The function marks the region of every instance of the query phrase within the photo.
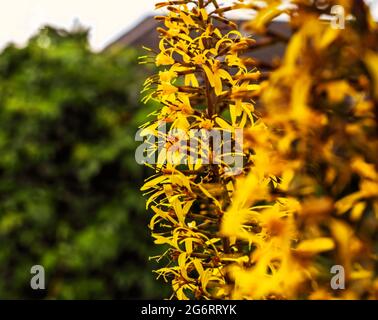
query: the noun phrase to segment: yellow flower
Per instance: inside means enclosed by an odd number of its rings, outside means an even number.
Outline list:
[[[210,68],[206,65],[202,66],[206,74],[207,78],[210,83],[210,84],[215,90],[215,94],[217,95],[221,95],[223,91],[223,88],[222,79],[227,79],[231,85],[232,85],[234,81],[229,73],[220,67],[220,62],[219,60],[215,60],[214,62],[209,61],[210,65],[211,63],[211,68]]]
[[[196,54],[192,59],[193,62],[198,65],[203,65],[207,60],[206,56],[203,54]]]
[[[173,71],[169,70],[167,71],[163,71],[159,72],[159,77],[161,82],[170,82],[177,77],[177,73]]]
[[[160,93],[164,96],[170,95],[175,93],[178,92],[178,88],[170,83],[168,82],[163,82],[158,86],[158,90],[162,92]]]
[[[156,64],[157,66],[164,65],[171,65],[175,63],[174,59],[165,53],[163,52],[156,56]]]

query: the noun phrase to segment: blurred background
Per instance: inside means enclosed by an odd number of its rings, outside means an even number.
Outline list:
[[[149,217],[139,189],[144,177],[144,168],[136,164],[134,157],[135,147],[134,136],[138,126],[151,110],[151,106],[141,105],[139,95],[142,82],[150,71],[137,65],[138,50],[131,48],[116,48],[100,53],[93,53],[88,46],[88,31],[81,29],[66,31],[44,26],[22,49],[11,45],[5,48],[0,56],[0,298],[31,298],[38,297],[71,299],[102,298],[165,298],[164,288],[154,279],[148,259],[154,252],[147,226]],[[46,290],[39,292],[30,289],[30,267],[37,264],[44,266],[46,273]]]
[[[46,27],[50,20],[43,21],[24,43],[14,37],[15,44],[3,43],[0,58],[0,299],[41,298],[58,299],[167,298],[166,287],[157,281],[151,270],[155,267],[147,258],[157,253],[152,243],[147,226],[149,216],[145,209],[145,202],[139,189],[147,172],[133,160],[136,143],[134,139],[137,128],[154,106],[141,104],[139,94],[143,81],[154,69],[138,65],[137,58],[141,53],[140,46],[124,44],[111,46],[106,50],[95,48],[91,42],[93,32],[99,28],[82,27],[73,11],[68,32],[54,23]],[[30,288],[30,267],[39,264],[44,266],[46,274],[46,290],[37,291]],[[11,22],[1,33],[11,35],[14,30]],[[112,34],[117,38],[122,28]],[[103,17],[109,24],[112,16]],[[61,2],[67,7],[74,2]]]
[[[141,66],[136,63],[142,44],[153,45],[155,22],[150,18],[155,0],[129,1],[125,0],[89,1],[13,0],[8,2],[0,14],[0,273],[0,299],[33,299],[37,298],[60,299],[140,299],[168,297],[168,288],[157,281],[151,270],[155,267],[148,257],[157,254],[147,227],[149,216],[145,209],[145,202],[139,189],[147,173],[145,168],[136,164],[133,154],[137,145],[133,138],[137,129],[155,106],[140,104],[140,90],[146,77],[155,70],[150,66]],[[36,291],[30,289],[30,267],[39,264],[44,266],[46,273],[46,290]]]

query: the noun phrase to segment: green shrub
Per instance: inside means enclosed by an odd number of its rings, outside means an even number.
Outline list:
[[[84,30],[69,32],[46,27],[23,48],[10,45],[0,54],[0,298],[32,298],[37,297],[70,299],[75,298],[158,298],[164,296],[150,271],[153,267],[148,264],[148,256],[154,254],[146,226],[148,218],[144,208],[144,202],[138,191],[143,179],[143,168],[135,163],[134,156],[135,147],[134,136],[137,126],[148,112],[148,107],[140,108],[139,95],[141,83],[146,76],[137,63],[138,51],[131,49],[116,49],[101,53],[92,53],[87,42],[88,33]],[[30,268],[37,264],[44,265],[46,272],[46,289],[41,295],[30,289]]]

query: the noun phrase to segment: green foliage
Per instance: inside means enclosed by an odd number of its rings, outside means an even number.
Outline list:
[[[0,56],[0,298],[36,298],[36,292],[30,289],[30,268],[38,263],[45,267],[47,289],[41,296],[47,298],[157,298],[165,296],[150,270],[154,267],[148,264],[148,256],[154,253],[146,225],[148,218],[144,208],[144,202],[138,191],[143,179],[143,168],[134,161],[136,123],[149,112],[148,108],[139,106],[139,93],[145,74],[137,64],[137,51],[130,49],[118,49],[100,53],[91,53],[87,41],[87,31],[79,30],[71,33],[46,27],[23,48],[7,47]]]

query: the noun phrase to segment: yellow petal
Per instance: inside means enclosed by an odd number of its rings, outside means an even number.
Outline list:
[[[322,237],[321,238],[317,238],[313,239],[305,240],[300,243],[295,250],[296,254],[297,253],[308,255],[312,255],[317,254],[321,252],[332,250],[335,248],[335,244],[332,238]]]
[[[162,175],[148,181],[142,186],[140,190],[143,191],[144,191],[159,184],[160,183],[168,179],[168,177],[164,175]]]
[[[231,132],[234,128],[231,125],[221,118],[219,117],[218,116],[215,120],[216,123],[223,129],[231,130]]]

